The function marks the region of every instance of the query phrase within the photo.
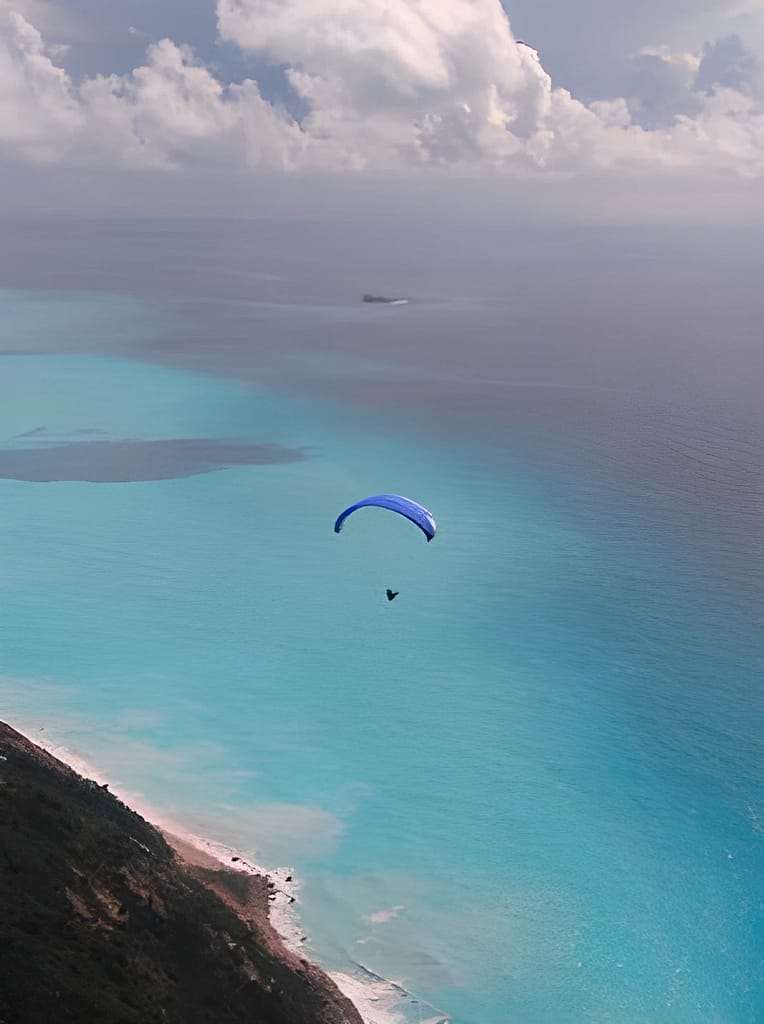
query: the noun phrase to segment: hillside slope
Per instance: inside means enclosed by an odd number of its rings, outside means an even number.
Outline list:
[[[264,878],[193,866],[181,859],[158,830],[97,784],[86,780],[8,726],[0,722],[0,1021],[4,1024],[252,1024],[363,1024],[356,1010],[322,971],[286,950],[267,921],[268,881]]]

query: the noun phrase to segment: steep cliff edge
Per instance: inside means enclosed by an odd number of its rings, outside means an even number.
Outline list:
[[[5,1024],[229,1024],[363,1024],[358,1012],[321,970],[285,949],[268,922],[268,880],[189,864],[180,857],[159,831],[100,786],[86,779],[6,725],[0,722],[0,1023]]]

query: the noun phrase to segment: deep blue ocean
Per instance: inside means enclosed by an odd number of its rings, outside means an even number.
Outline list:
[[[189,827],[269,866],[291,865],[301,880],[300,915],[308,953],[333,970],[376,974],[402,985],[401,1021],[432,1020],[436,1009],[460,1024],[757,1024],[764,1020],[764,499],[761,245],[749,235],[633,230],[412,231],[408,237],[322,225],[62,221],[4,224],[0,282],[0,717],[93,762],[120,787]],[[430,545],[409,522],[383,511],[363,510],[334,535],[334,517],[354,500],[382,490],[410,495],[432,509],[440,529]],[[408,296],[406,306],[363,305],[362,291]]]

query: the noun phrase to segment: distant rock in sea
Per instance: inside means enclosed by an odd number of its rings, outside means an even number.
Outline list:
[[[8,726],[0,722],[0,1019],[5,1024],[65,1021],[74,1024],[266,1024],[364,1024],[356,1008],[318,967],[286,949],[268,919],[268,879],[228,869],[195,865],[183,859],[159,831],[98,784],[88,780]]]
[[[400,305],[401,304],[408,304],[408,299],[402,298],[380,296],[366,293],[362,297],[362,301],[365,303],[376,303]]]

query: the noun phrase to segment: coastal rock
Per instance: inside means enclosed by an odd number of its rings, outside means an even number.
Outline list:
[[[354,1006],[321,970],[287,950],[269,923],[267,879],[224,868],[203,867],[186,862],[160,832],[106,790],[90,782],[9,727],[0,722],[0,1019],[5,1024],[55,1021],[94,1024],[363,1024]]]

